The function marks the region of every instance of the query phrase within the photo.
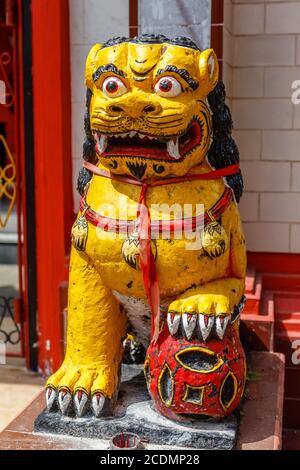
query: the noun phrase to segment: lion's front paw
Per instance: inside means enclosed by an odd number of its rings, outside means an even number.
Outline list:
[[[183,299],[177,300],[171,303],[168,310],[167,320],[169,331],[173,336],[182,332],[189,341],[194,334],[205,341],[214,333],[222,340],[230,320],[231,315],[229,299],[225,295],[209,294],[199,294]]]
[[[46,401],[48,410],[58,407],[61,413],[65,415],[70,414],[74,410],[77,416],[82,416],[90,409],[96,417],[110,414],[117,397],[119,382],[119,374],[115,367],[101,366],[90,368],[86,366],[79,366],[64,363],[59,370],[48,379],[46,386]]]

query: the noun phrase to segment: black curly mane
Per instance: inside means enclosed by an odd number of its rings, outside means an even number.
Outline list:
[[[219,81],[214,90],[208,96],[208,102],[212,113],[213,129],[213,140],[207,155],[208,161],[213,168],[219,169],[239,162],[239,152],[236,144],[231,135],[233,126],[230,110],[225,103],[226,94],[223,82]],[[170,39],[163,35],[146,34],[132,38],[118,37],[110,39],[103,44],[102,48],[108,47],[126,42],[145,44],[164,43],[174,44],[199,50],[197,46],[191,39],[180,36],[174,39]],[[95,148],[95,143],[90,126],[90,103],[92,95],[91,90],[87,89],[86,96],[86,110],[84,120],[85,140],[83,146],[83,158],[92,163],[96,163],[97,159]],[[243,181],[241,171],[236,173],[225,178],[228,185],[233,189],[237,203],[243,192]],[[87,169],[82,168],[79,173],[77,184],[77,190],[82,195],[86,185],[90,180],[92,175]]]
[[[172,44],[194,49],[195,50],[200,50],[198,46],[189,38],[183,36],[179,36],[173,39],[171,39],[162,34],[144,34],[142,35],[136,36],[132,38],[124,37],[115,37],[110,39],[102,44],[102,49],[108,47],[114,46],[124,42],[140,44],[161,44],[165,43]]]
[[[208,96],[208,102],[212,113],[213,129],[213,140],[209,149],[207,157],[210,165],[216,169],[222,168],[239,163],[239,150],[234,140],[231,135],[233,126],[233,122],[229,108],[225,103],[226,96],[224,83],[220,80],[215,88]],[[238,203],[243,193],[243,179],[240,169],[237,173],[225,177],[226,183],[233,189],[236,200]]]
[[[85,139],[83,145],[83,159],[94,164],[97,162],[97,158],[95,148],[95,141],[91,131],[90,124],[90,103],[92,95],[91,89],[87,88],[86,95],[86,109],[84,117],[84,123]],[[84,167],[80,169],[77,181],[77,189],[80,195],[82,195],[87,184],[91,180],[92,174]]]

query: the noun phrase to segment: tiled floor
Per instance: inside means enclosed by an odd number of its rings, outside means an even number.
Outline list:
[[[23,359],[9,358],[6,357],[6,365],[1,364],[0,359],[0,394],[1,398],[0,405],[0,432],[26,407],[41,390],[45,382],[43,378],[25,369],[25,364]],[[18,266],[15,264],[6,264],[0,263],[0,296],[9,297],[18,297]],[[1,318],[1,329],[7,333],[15,330],[15,325],[10,317],[7,313],[4,318]],[[13,345],[8,342],[5,353],[20,353],[20,343]],[[0,315],[3,310],[3,304],[0,305]],[[0,334],[0,342],[3,341],[3,334]],[[16,340],[16,336],[13,336],[12,340]],[[1,249],[0,251],[0,259],[1,257]]]
[[[33,373],[26,370],[22,362],[23,361],[10,360],[10,363],[6,365],[0,365],[0,394],[1,398],[0,405],[0,431],[4,429],[33,399],[41,390],[44,383],[44,379]]]
[[[6,341],[5,335],[3,332],[10,336],[10,340],[6,345],[6,353],[20,354],[21,350],[21,344],[18,340],[18,334],[16,330],[16,326],[11,315],[13,315],[13,308],[14,304],[9,302],[11,308],[11,312],[6,311],[6,304],[2,296],[7,299],[19,297],[18,264],[3,264],[3,251],[5,254],[8,250],[6,245],[1,244],[1,238],[6,234],[0,231],[0,295],[1,299],[0,304],[0,341]],[[3,311],[4,310],[5,315],[3,318]],[[0,379],[1,377],[1,371],[0,373]],[[17,341],[14,345],[13,343]],[[1,217],[1,210],[0,215]]]

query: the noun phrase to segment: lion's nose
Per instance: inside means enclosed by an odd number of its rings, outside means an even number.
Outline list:
[[[155,114],[161,111],[161,106],[158,104],[147,104],[137,103],[134,105],[135,104],[127,105],[120,105],[122,104],[114,105],[110,105],[109,107],[109,111],[113,113],[123,113],[135,118],[135,117],[139,117],[142,113],[146,113],[148,114],[150,113]]]
[[[161,106],[158,104],[149,104],[145,106],[143,110],[146,113],[153,113],[153,114],[157,113],[161,111]]]
[[[123,107],[118,105],[119,106],[114,105],[110,105],[112,106],[108,106],[110,107],[108,108],[110,112],[117,113],[123,112],[125,111]]]

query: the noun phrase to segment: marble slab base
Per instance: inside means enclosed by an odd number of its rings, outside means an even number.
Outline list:
[[[143,375],[139,366],[133,366],[125,365],[122,370],[122,381],[117,405],[113,416],[102,418],[96,418],[90,414],[80,418],[72,416],[63,416],[57,412],[49,412],[45,410],[35,419],[34,430],[39,433],[61,434],[76,437],[107,439],[120,432],[131,432],[136,434],[144,441],[151,444],[159,444],[163,445],[199,449],[232,449],[235,444],[237,433],[237,419],[234,415],[220,421],[202,418],[184,418],[183,422],[174,422],[162,416],[153,409],[146,387]]]

